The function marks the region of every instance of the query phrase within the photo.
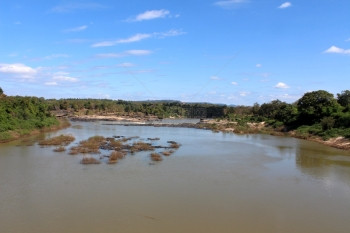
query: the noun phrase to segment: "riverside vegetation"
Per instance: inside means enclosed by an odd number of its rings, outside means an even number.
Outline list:
[[[340,137],[348,141],[350,137],[350,90],[344,90],[336,96],[324,90],[320,90],[306,93],[300,99],[293,103],[288,103],[278,100],[271,101],[260,105],[256,103],[252,106],[232,106],[203,103],[184,103],[177,101],[132,101],[97,99],[47,99],[32,97],[6,97],[1,88],[0,101],[0,140],[7,140],[16,135],[28,134],[32,129],[40,129],[58,124],[57,120],[51,113],[63,112],[67,116],[102,115],[110,115],[143,118],[151,116],[161,118],[211,118],[215,120],[204,121],[193,127],[211,129],[215,131],[226,131],[238,133],[254,133],[283,134],[306,139],[318,138],[324,140]],[[350,149],[349,144],[340,148]]]
[[[8,141],[17,138],[21,136],[30,134],[35,130],[53,129],[57,129],[65,124],[56,119],[56,117],[51,114],[48,108],[48,103],[44,98],[30,97],[10,96],[6,96],[0,87],[0,142]]]

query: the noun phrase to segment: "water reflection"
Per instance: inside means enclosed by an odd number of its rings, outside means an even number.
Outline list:
[[[300,171],[309,176],[319,179],[326,180],[331,177],[335,177],[346,184],[350,185],[350,156],[348,151],[344,151],[331,148],[321,145],[313,143],[305,143],[300,147],[296,148],[296,152],[295,159],[297,167]]]

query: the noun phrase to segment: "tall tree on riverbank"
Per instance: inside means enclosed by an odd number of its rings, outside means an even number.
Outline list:
[[[350,105],[350,90],[347,90],[343,91],[339,94],[337,94],[338,99],[338,103],[344,107],[349,107]]]
[[[298,100],[297,104],[299,115],[299,120],[302,124],[306,124],[308,125],[316,123],[321,121],[324,117],[328,117],[337,112],[340,111],[340,106],[337,101],[332,94],[326,91],[322,90],[317,91],[309,92],[303,95],[303,97]]]

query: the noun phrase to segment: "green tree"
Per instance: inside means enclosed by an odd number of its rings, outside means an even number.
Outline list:
[[[0,95],[4,94],[3,93],[3,91],[1,87],[0,88]]]
[[[312,124],[320,122],[321,118],[328,117],[340,110],[340,106],[337,101],[332,94],[326,91],[322,90],[315,91],[306,93],[303,97],[299,99],[297,103],[297,107],[299,112],[299,119],[300,123],[305,124]]]
[[[350,104],[350,90],[344,90],[346,91],[342,91],[341,94],[337,94],[337,97],[338,103],[344,107],[348,107]]]

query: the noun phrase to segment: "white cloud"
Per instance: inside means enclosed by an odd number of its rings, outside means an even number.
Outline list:
[[[238,94],[243,97],[244,97],[250,94],[250,92],[247,92],[243,91]]]
[[[58,73],[54,73],[53,76],[53,80],[61,81],[72,82],[77,82],[80,81],[76,78],[68,76],[69,74],[70,73],[62,72],[56,72]]]
[[[96,57],[101,58],[117,58],[122,57],[124,56],[120,53],[106,53],[102,54],[97,54]]]
[[[290,87],[286,84],[282,82],[280,82],[276,84],[275,87],[275,88],[286,89]]]
[[[166,32],[156,33],[153,34],[159,38],[162,38],[169,37],[177,36],[182,35],[187,33],[182,31],[182,30],[178,30],[172,29]]]
[[[284,9],[292,6],[292,4],[290,2],[286,2],[282,4],[277,8]]]
[[[258,68],[261,68],[262,66],[262,64],[256,64],[257,69]]]
[[[102,47],[115,46],[116,44],[125,43],[129,43],[136,42],[140,41],[144,39],[150,38],[153,35],[147,34],[136,34],[136,35],[129,37],[129,38],[112,41],[105,41],[93,44],[92,47]]]
[[[54,54],[44,57],[45,60],[49,60],[57,58],[66,58],[70,56],[66,54]]]
[[[45,82],[44,85],[49,86],[56,86],[59,84],[56,82]]]
[[[37,70],[23,64],[17,63],[15,64],[0,64],[0,73],[3,73],[12,75],[17,78],[29,79],[34,78],[34,77],[37,73]]]
[[[133,36],[126,39],[122,39],[115,42],[119,43],[130,43],[139,41],[145,39],[149,38],[152,36],[149,34],[137,34]]]
[[[232,85],[238,85],[238,83],[236,82],[231,82]]]
[[[152,53],[152,51],[148,50],[128,50],[121,53],[113,53],[97,54],[96,57],[101,58],[118,58],[128,56],[139,56],[148,55]]]
[[[117,64],[117,67],[120,67],[127,68],[136,66],[132,63],[120,63],[122,64]]]
[[[230,7],[235,6],[242,3],[246,3],[249,1],[247,0],[226,0],[222,1],[218,1],[214,3],[214,5],[225,8],[229,8]]]
[[[126,53],[124,54],[131,55],[140,56],[144,55],[148,55],[152,53],[152,51],[148,50],[129,50],[124,52]]]
[[[210,79],[213,80],[221,80],[221,78],[217,76],[211,76]]]
[[[163,9],[159,10],[154,10],[146,11],[138,15],[134,18],[132,18],[126,21],[133,22],[137,22],[147,20],[157,19],[160,18],[164,18],[170,14],[171,13],[167,10]]]
[[[129,43],[137,42],[145,39],[154,37],[157,38],[162,38],[174,36],[178,36],[186,33],[181,30],[178,30],[172,29],[166,32],[157,32],[150,34],[139,33],[132,36],[128,38],[124,39],[115,40],[111,41],[105,41],[96,43],[91,45],[91,47],[105,47],[114,46],[118,44]]]
[[[66,13],[73,12],[79,10],[92,10],[105,9],[106,7],[106,6],[96,3],[91,2],[89,3],[70,3],[56,6],[50,10],[50,12],[57,13]]]
[[[331,46],[330,48],[323,52],[325,53],[329,53],[344,54],[350,54],[350,49],[345,49],[334,46]]]
[[[85,25],[77,27],[64,30],[64,32],[77,32],[86,30],[88,27],[87,25]]]

